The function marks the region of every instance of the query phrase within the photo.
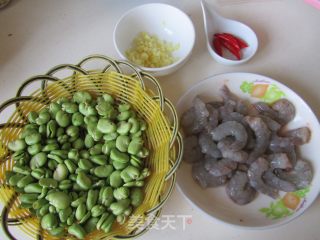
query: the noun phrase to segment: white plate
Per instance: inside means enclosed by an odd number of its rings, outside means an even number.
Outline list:
[[[310,187],[294,193],[282,193],[279,199],[275,200],[265,195],[261,194],[252,202],[244,206],[240,206],[233,203],[227,196],[225,192],[225,187],[211,188],[204,190],[192,179],[191,172],[191,165],[182,163],[178,172],[178,187],[185,197],[190,201],[192,205],[199,209],[208,216],[232,225],[250,228],[268,228],[287,223],[303,213],[312,203],[318,195],[320,191],[320,163],[318,160],[320,153],[319,149],[320,135],[320,127],[317,118],[305,101],[299,97],[296,93],[284,85],[270,78],[260,75],[248,73],[228,73],[210,77],[192,86],[179,100],[177,106],[179,116],[191,106],[193,98],[197,95],[201,96],[203,100],[207,101],[220,99],[219,94],[219,89],[225,84],[238,96],[251,102],[261,101],[272,102],[283,97],[288,99],[295,105],[296,111],[296,115],[294,119],[288,126],[289,129],[304,126],[308,126],[312,133],[310,142],[300,147],[300,150],[302,158],[311,162],[313,167],[314,176]]]

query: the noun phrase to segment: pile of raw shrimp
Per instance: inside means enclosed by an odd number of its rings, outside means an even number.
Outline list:
[[[297,147],[308,142],[311,134],[309,128],[303,127],[292,130],[285,130],[287,125],[295,116],[295,106],[286,99],[281,99],[270,105],[263,102],[250,104],[239,98],[230,91],[227,86],[223,86],[220,91],[223,101],[218,101],[206,103],[198,96],[193,99],[193,106],[182,115],[181,122],[186,136],[184,140],[185,144],[184,161],[192,164],[192,177],[202,188],[217,187],[226,184],[226,192],[230,199],[237,204],[242,205],[249,203],[254,200],[258,192],[265,194],[273,198],[279,198],[279,191],[292,192],[307,187],[311,182],[313,175],[310,163],[300,158],[296,150]]]

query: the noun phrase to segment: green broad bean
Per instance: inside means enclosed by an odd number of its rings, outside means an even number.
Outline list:
[[[64,180],[62,180],[59,184],[58,188],[62,190],[64,190],[71,189],[73,185],[72,181],[68,179]]]
[[[71,126],[73,125],[69,126],[66,130],[67,135],[71,137],[78,137],[79,135],[80,130],[79,127],[75,126]]]
[[[99,115],[107,118],[112,119],[117,116],[117,112],[114,108],[110,102],[104,101],[99,101],[97,105],[96,104],[96,109]]]
[[[68,208],[61,210],[58,212],[60,220],[62,223],[66,223],[66,222],[68,218],[72,213],[72,211],[73,211],[71,207],[68,207]]]
[[[25,162],[27,162],[28,161],[30,157],[28,153],[23,150],[19,150],[21,151],[16,151],[16,152],[12,154],[12,158],[14,161],[18,161],[23,160]]]
[[[143,187],[144,185],[144,181],[143,181],[139,180],[141,181],[136,181],[128,182],[122,185],[125,187]]]
[[[90,158],[90,154],[88,150],[82,149],[79,154],[80,154],[80,157],[85,159],[89,159]]]
[[[51,159],[47,161],[49,162],[47,164],[49,169],[51,170],[55,170],[58,165],[58,164],[55,160]]]
[[[84,238],[86,234],[86,233],[84,229],[81,225],[74,223],[69,227],[68,228],[68,233],[74,236],[79,239],[84,239]]]
[[[141,138],[142,134],[142,131],[141,130],[133,134],[131,134],[131,137],[132,139],[137,138]]]
[[[42,198],[43,199],[39,199],[34,202],[33,203],[33,208],[37,210],[38,209],[39,209],[45,205],[49,203],[48,202],[47,200]]]
[[[119,113],[117,117],[117,120],[120,121],[124,121],[128,120],[131,116],[131,111],[123,111]]]
[[[98,116],[92,115],[89,116],[85,116],[84,119],[84,123],[88,125],[90,124],[94,124],[97,125],[98,119],[99,121]]]
[[[106,185],[106,184],[105,180],[97,180],[97,182],[96,180],[92,186],[92,188],[97,189],[95,188],[99,188]]]
[[[67,225],[69,226],[73,224],[75,219],[75,213],[74,212],[68,217],[67,221]]]
[[[50,152],[50,151],[59,149],[59,147],[58,143],[50,143],[46,145],[42,148],[43,153],[44,152]]]
[[[130,110],[131,107],[130,104],[124,103],[125,104],[120,104],[118,107],[118,111],[121,112],[127,111]]]
[[[139,158],[135,156],[131,156],[130,160],[130,164],[135,167],[141,169],[143,165],[143,161]]]
[[[66,166],[68,170],[71,174],[75,173],[75,172],[77,168],[77,167],[72,160],[68,159],[67,158],[64,162],[64,163]]]
[[[88,191],[88,195],[86,201],[86,205],[88,210],[91,211],[91,210],[96,204],[98,200],[99,195],[99,191],[91,189]]]
[[[83,115],[79,112],[76,112],[72,114],[72,118],[71,119],[72,125],[77,126],[78,126],[78,127],[83,125],[84,121],[84,119]]]
[[[137,155],[139,152],[143,147],[143,140],[139,138],[133,138],[129,144],[127,150],[129,154],[133,155]]]
[[[77,176],[76,182],[80,187],[80,188],[84,190],[88,190],[90,189],[92,185],[92,181],[91,180],[84,172],[80,171]]]
[[[48,123],[51,118],[50,113],[49,114],[48,110],[44,109],[46,110],[42,110],[39,114],[38,118],[36,120],[36,124],[39,125],[43,125],[47,123]]]
[[[79,112],[83,115],[85,116],[96,115],[97,113],[96,109],[88,103],[87,102],[83,102],[79,104]]]
[[[59,100],[58,98],[56,102],[60,105],[61,105],[66,102],[69,102],[69,99],[67,97],[63,96],[64,97],[60,97]]]
[[[94,146],[95,142],[91,135],[89,134],[87,134],[84,141],[86,149],[87,148],[92,148]]]
[[[102,139],[103,135],[98,129],[97,130],[96,124],[89,124],[87,127],[88,132],[92,137],[94,140],[95,141],[100,141]]]
[[[57,129],[56,137],[60,137],[60,136],[64,135],[64,128],[60,127]]]
[[[38,114],[35,112],[30,112],[28,115],[28,121],[31,123],[36,123],[36,119],[38,118]]]
[[[50,205],[48,202],[47,204],[43,206],[39,209],[39,213],[42,217],[43,216],[48,213],[49,213],[49,209]]]
[[[69,150],[72,146],[73,145],[69,142],[67,142],[63,144],[62,143],[61,148],[63,150]]]
[[[109,186],[105,188],[102,193],[101,198],[102,199],[101,202],[104,206],[109,207],[114,201],[113,193],[113,189]]]
[[[64,102],[66,103],[62,103],[62,110],[68,113],[71,113],[72,114],[77,112],[78,110],[78,105],[72,102]]]
[[[99,166],[93,169],[93,174],[98,177],[101,178],[105,178],[109,177],[112,172],[113,172],[114,168],[113,169],[112,165],[101,165],[103,166]]]
[[[89,160],[85,159],[80,159],[78,163],[79,168],[85,170],[89,170],[93,168],[93,165]]]
[[[60,136],[57,138],[57,141],[61,144],[63,144],[69,141],[69,139],[68,135],[65,134]]]
[[[103,223],[101,226],[101,229],[106,233],[110,232],[113,224],[115,220],[115,216],[111,214],[107,217],[107,218]]]
[[[109,178],[111,188],[112,187],[117,188],[123,185],[123,181],[121,177],[121,172],[118,170],[117,170],[112,173],[111,174]]]
[[[82,196],[78,198],[73,201],[72,200],[71,206],[75,208],[76,207],[78,207],[81,203],[85,203],[87,198],[87,196],[85,195],[83,196]]]
[[[52,150],[50,153],[50,154],[59,156],[60,157],[64,159],[67,158],[68,154],[68,151],[66,150]]]
[[[143,201],[144,197],[143,190],[140,188],[132,188],[130,192],[131,205],[135,207],[138,207]]]
[[[37,169],[35,169],[31,171],[31,176],[38,180],[44,177],[45,175],[45,171],[43,169],[39,168]]]
[[[65,209],[69,207],[71,203],[71,199],[69,195],[67,193],[58,191],[56,192],[55,192],[48,194],[46,198],[50,203],[52,205],[56,208],[61,210]]]
[[[119,135],[117,132],[112,132],[114,133],[110,133],[103,136],[103,138],[106,142],[111,141],[116,139]]]
[[[137,179],[138,180],[143,180],[149,176],[150,176],[151,173],[149,169],[148,168],[144,168],[141,172],[141,173]]]
[[[67,157],[70,159],[77,160],[79,160],[79,151],[76,149],[71,149],[68,153]]]
[[[35,202],[38,198],[38,194],[34,193],[23,193],[25,194],[21,194],[19,197],[19,198],[22,203],[33,204],[33,202]]]
[[[84,147],[84,140],[80,138],[76,139],[72,144],[73,148],[80,150],[81,149]]]
[[[104,212],[98,221],[96,225],[96,227],[99,231],[100,230],[102,225],[106,219],[107,219],[110,214],[107,212],[105,212],[105,214]]]
[[[69,179],[73,181],[74,182],[76,182],[77,175],[75,174],[70,174],[69,177]],[[76,168],[75,172],[77,170]]]
[[[90,160],[95,163],[99,165],[106,165],[108,160],[108,157],[105,155],[93,155],[95,156],[90,156]]]
[[[96,228],[97,222],[98,224],[99,218],[97,217],[93,217],[91,218],[85,223],[84,228],[87,233],[89,233],[95,230]]]
[[[109,141],[105,143],[102,147],[102,152],[107,155],[110,155],[111,151],[111,150],[116,148],[116,141]]]
[[[92,95],[91,97],[90,93],[83,91],[79,91],[74,94],[72,100],[73,98],[73,101],[79,104],[85,102],[91,102],[92,100]]]
[[[46,134],[47,138],[52,138],[56,137],[57,132],[58,128],[57,122],[54,120],[50,120],[47,125],[46,128]]]
[[[87,209],[85,204],[83,203],[81,203],[77,208],[75,214],[75,218],[79,221],[84,217],[87,212]]]
[[[124,199],[113,203],[110,205],[110,209],[115,216],[120,215],[128,208],[131,202],[129,199]]]
[[[29,193],[37,193],[41,194],[42,192],[42,188],[39,183],[31,183],[27,185],[24,188],[24,192]]]
[[[59,164],[58,164],[53,174],[53,178],[57,181],[61,181],[66,179],[68,175],[68,173],[69,173],[67,168],[65,164],[61,163]]]
[[[140,129],[140,125],[139,121],[135,118],[131,117],[132,118],[129,118],[128,122],[131,123],[132,126],[129,132],[131,133],[129,134],[134,134],[138,132]]]
[[[45,187],[52,188],[56,188],[58,186],[58,182],[54,179],[50,178],[41,178],[39,181],[40,186]]]
[[[141,158],[145,158],[149,156],[149,150],[147,148],[143,147],[136,155]]]
[[[25,176],[18,181],[16,186],[19,188],[23,188],[27,185],[33,182],[34,182],[35,179],[30,175],[27,175]]]
[[[48,230],[50,234],[51,235],[57,237],[61,237],[65,235],[65,228],[60,226],[60,227],[53,228],[50,230]]]
[[[44,215],[41,220],[41,226],[43,229],[50,230],[54,228],[58,225],[58,219],[56,215],[52,213],[47,213],[49,214]]]
[[[51,205],[49,207],[49,212],[52,213],[57,213],[57,211],[55,207]]]
[[[89,150],[90,155],[98,155],[102,153],[102,149],[103,145],[99,143],[95,145]]]
[[[38,199],[44,198],[48,195],[47,194],[49,191],[48,187],[43,187],[41,191],[41,193],[38,197]],[[40,183],[39,185],[41,186]]]
[[[113,192],[113,195],[116,200],[120,200],[128,198],[130,193],[129,189],[125,187],[118,187],[120,188],[116,188]]]
[[[8,148],[12,151],[19,151],[24,150],[27,146],[25,141],[21,139],[17,139],[17,140],[9,142],[8,144]]]
[[[46,133],[46,125],[44,124],[42,125],[40,125],[39,128],[39,133],[40,135],[45,137]]]
[[[128,151],[128,147],[130,142],[130,138],[128,136],[124,135],[121,135],[117,137],[116,142],[116,147],[119,151],[123,152],[127,152]]]
[[[94,217],[98,217],[102,215],[106,210],[106,208],[104,206],[100,205],[95,205],[91,210],[91,216]]]
[[[115,132],[116,132],[117,128],[116,124],[110,121],[109,119],[102,118],[100,119],[99,120],[97,124],[97,129],[104,134],[109,134]]]
[[[63,163],[63,159],[59,156],[55,154],[54,154],[51,153],[47,155],[48,158],[54,160],[58,163]]]
[[[30,165],[31,169],[39,168],[40,167],[44,166],[47,162],[47,157],[46,153],[42,152],[40,152],[38,153],[31,158]]]
[[[62,110],[59,110],[56,115],[55,118],[56,121],[59,126],[64,128],[70,125],[71,121],[71,119],[70,114],[67,113]]]
[[[122,213],[126,216],[130,216],[133,210],[133,208],[134,207],[130,206]]]
[[[109,94],[106,93],[104,94],[98,98],[99,101],[103,101],[108,102],[112,104],[114,103],[114,101],[113,97]]]
[[[80,221],[79,224],[82,224],[86,222],[91,216],[91,212],[89,210],[85,215]]]
[[[57,103],[56,102],[51,102],[53,103],[50,103],[49,107],[49,111],[53,117],[54,116],[55,116],[60,109],[61,111],[61,106]]]
[[[17,173],[19,173],[25,175],[29,175],[31,170],[28,166],[19,166],[15,165],[12,170],[12,172]]]
[[[128,163],[130,159],[128,155],[128,154],[121,152],[115,148],[111,150],[110,154],[110,158],[113,162]]]
[[[117,133],[119,133],[121,135],[127,135],[129,132],[132,126],[132,124],[128,122],[122,121],[118,123],[117,128]]]
[[[26,136],[25,139],[25,143],[28,145],[33,145],[39,143],[40,143],[41,139],[41,135],[38,133],[33,133],[31,134]],[[18,149],[21,150],[23,149]],[[18,141],[17,139],[16,141]]]

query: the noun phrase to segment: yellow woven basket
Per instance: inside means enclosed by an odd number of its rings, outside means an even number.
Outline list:
[[[107,234],[101,231],[96,231],[87,235],[85,239],[124,239],[138,237],[147,231],[160,214],[162,207],[172,192],[175,181],[175,172],[181,160],[183,148],[181,136],[178,132],[178,122],[177,115],[171,103],[163,95],[160,85],[154,77],[137,69],[129,63],[122,61],[116,61],[101,55],[94,55],[86,58],[76,65],[65,64],[54,67],[44,75],[35,76],[25,81],[19,89],[15,97],[7,101],[0,106],[0,116],[8,106],[15,107],[14,112],[6,123],[0,124],[0,139],[1,143],[0,150],[0,199],[4,206],[1,215],[1,227],[9,239],[20,239],[27,234],[32,239],[58,239],[51,236],[41,228],[38,218],[25,209],[19,207],[18,194],[6,184],[5,172],[13,168],[14,163],[7,148],[8,142],[17,138],[22,128],[27,122],[27,116],[30,111],[38,111],[45,107],[51,102],[62,96],[69,97],[77,90],[86,90],[96,96],[106,93],[111,94],[120,102],[129,102],[137,112],[148,124],[147,137],[147,143],[151,154],[145,163],[152,173],[148,178],[144,187],[145,197],[143,204],[135,210],[124,225],[113,224],[113,231]],[[23,95],[29,85],[39,82],[42,87],[28,95]],[[94,65],[95,61],[103,66],[97,71],[95,66],[88,70],[88,65]],[[69,77],[56,77],[60,73],[64,73],[69,69]],[[16,226],[23,236],[16,234]],[[67,236],[63,239],[75,239],[71,236]]]

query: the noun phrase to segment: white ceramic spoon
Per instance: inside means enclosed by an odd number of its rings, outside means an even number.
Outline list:
[[[244,24],[240,22],[223,17],[216,12],[213,7],[209,5],[206,1],[202,0],[201,3],[203,15],[204,27],[206,36],[207,46],[208,50],[210,54],[217,62],[228,65],[235,65],[243,63],[249,60],[256,52],[258,48],[258,41],[257,37],[255,33],[251,28]],[[227,50],[223,51],[223,58],[215,52],[212,45],[213,37],[214,33],[230,33],[235,36],[240,38],[246,42],[249,46],[241,50],[242,52],[242,57],[239,61]]]

